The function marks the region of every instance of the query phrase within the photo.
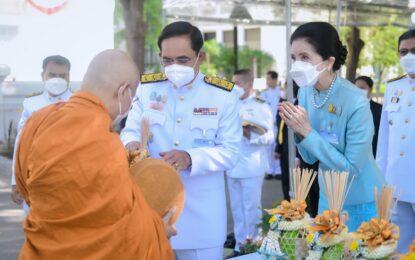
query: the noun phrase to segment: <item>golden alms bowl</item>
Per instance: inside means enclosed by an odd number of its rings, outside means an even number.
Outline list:
[[[147,202],[162,218],[172,207],[176,207],[176,211],[168,223],[174,224],[177,220],[182,212],[184,206],[185,196],[184,187],[179,174],[173,167],[166,162],[160,159],[147,158],[137,162],[130,166],[130,172],[135,182],[143,194]]]

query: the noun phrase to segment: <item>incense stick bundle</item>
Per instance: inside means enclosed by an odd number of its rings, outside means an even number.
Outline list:
[[[293,181],[294,199],[298,201],[305,201],[306,198],[310,190],[314,180],[316,176],[316,173],[311,170],[307,169],[305,169],[301,170],[300,168],[299,168],[292,169],[292,173],[291,171]]]
[[[381,219],[389,221],[390,219],[390,214],[392,202],[393,202],[394,188],[389,186],[385,186],[381,188],[380,194],[378,194],[378,190],[379,189],[375,188],[375,197],[377,209],[378,216],[379,220]]]
[[[148,142],[150,135],[150,123],[148,118],[144,117],[143,116],[141,123],[141,141],[140,152],[145,152],[145,154],[148,150]]]
[[[348,172],[340,172],[328,171],[324,173],[323,184],[327,197],[330,210],[336,210],[341,213],[346,196],[352,183],[349,184],[349,188],[347,188]]]
[[[148,148],[148,141],[150,137],[150,126],[149,119],[144,117],[141,122],[141,144],[139,149],[135,151],[130,151],[128,157],[130,167],[136,163],[148,157],[149,157]]]

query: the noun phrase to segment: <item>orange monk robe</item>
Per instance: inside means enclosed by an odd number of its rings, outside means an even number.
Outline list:
[[[18,189],[30,206],[30,211],[23,226],[26,237],[20,253],[20,259],[121,259],[125,260],[134,259],[173,259],[173,254],[167,238],[162,220],[146,203],[143,196],[133,183],[129,173],[126,153],[118,135],[110,131],[112,122],[107,110],[98,98],[86,92],[77,92],[68,102],[49,106],[33,115],[26,124],[22,132],[16,158],[16,176]]]

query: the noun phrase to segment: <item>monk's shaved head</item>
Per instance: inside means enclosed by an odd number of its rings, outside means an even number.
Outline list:
[[[89,92],[95,95],[101,99],[108,109],[112,117],[116,116],[119,112],[119,101],[118,97],[120,88],[123,92],[129,88],[133,97],[139,82],[139,71],[133,60],[124,52],[117,50],[105,50],[94,57],[90,63],[82,82],[80,90]]]
[[[124,52],[117,50],[105,50],[94,57],[90,63],[84,77],[81,89],[86,90],[112,89],[115,90],[121,85],[127,83],[138,83],[139,77],[139,72],[133,60]]]

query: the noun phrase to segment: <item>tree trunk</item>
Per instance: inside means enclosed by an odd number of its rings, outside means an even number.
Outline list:
[[[354,26],[352,29],[351,35],[347,38],[349,49],[349,53],[347,61],[347,65],[346,78],[350,81],[354,81],[356,77],[356,72],[359,60],[359,56],[364,44],[363,40],[360,37],[360,31],[358,27]]]
[[[144,21],[144,0],[120,0],[121,5],[122,5],[124,21],[125,23],[127,35],[127,47],[132,58],[139,68],[140,72],[144,72],[144,65],[145,43],[145,39],[146,25]]]

